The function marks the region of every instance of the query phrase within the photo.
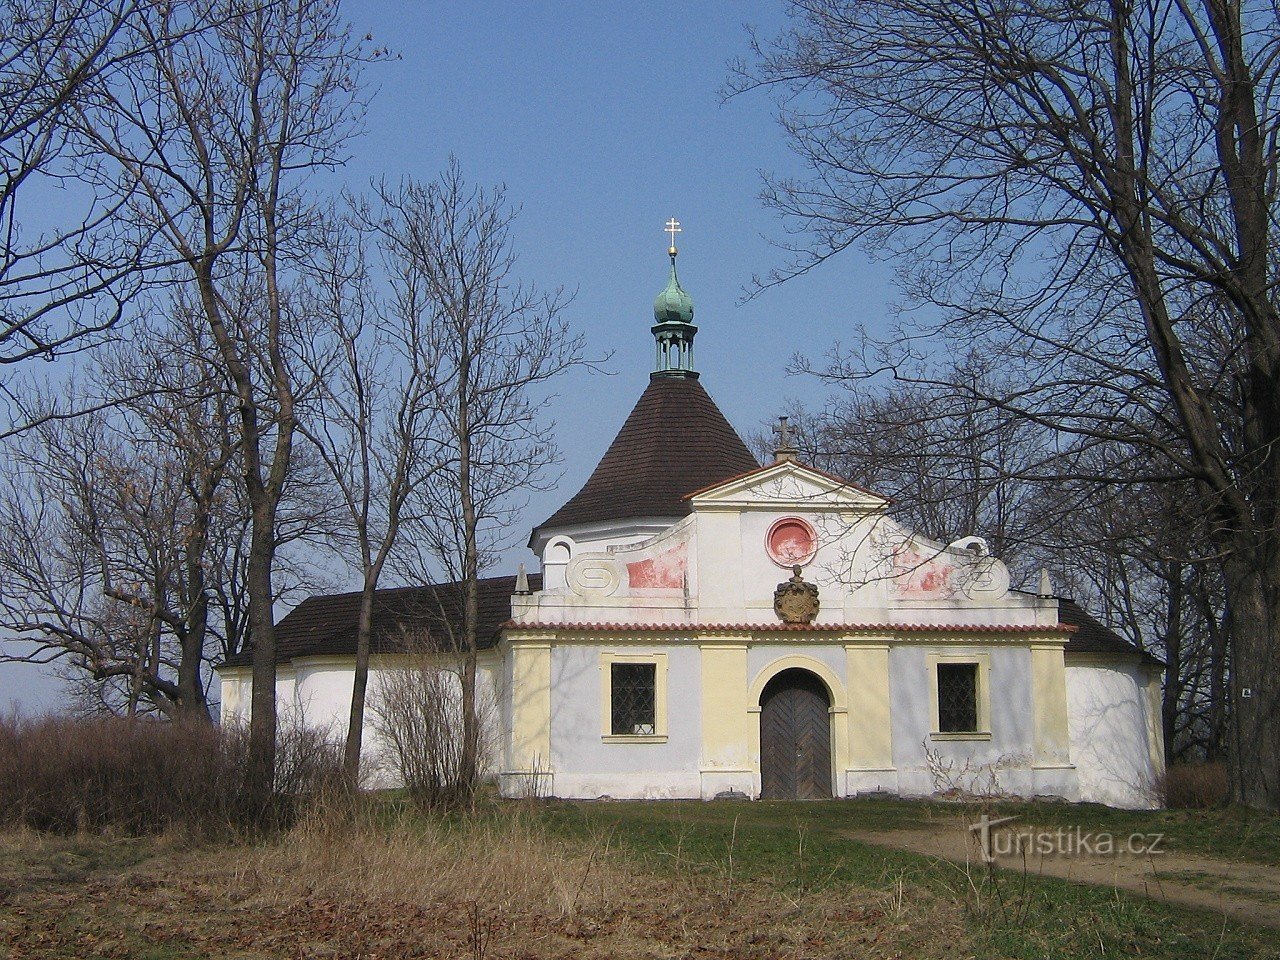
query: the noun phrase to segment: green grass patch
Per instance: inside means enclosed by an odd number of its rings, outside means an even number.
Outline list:
[[[1021,959],[1145,956],[1179,960],[1197,956],[1247,959],[1280,957],[1275,930],[1224,921],[1220,916],[1154,901],[1122,891],[1007,870],[993,872],[863,843],[844,835],[848,831],[903,829],[958,824],[969,812],[954,805],[890,800],[796,803],[606,802],[590,803],[549,802],[539,808],[542,819],[557,833],[582,839],[608,837],[610,844],[653,871],[690,871],[731,894],[734,882],[766,882],[794,899],[808,892],[854,886],[891,894],[898,885],[961,904],[974,937],[996,955]],[[1168,832],[1172,846],[1189,852],[1203,849],[1226,827],[1222,822],[1198,823],[1188,814],[1136,813],[1060,805],[999,805],[998,815],[1022,815],[1032,822],[1089,829]],[[1251,820],[1265,836],[1276,824]],[[1226,820],[1218,811],[1203,811],[1197,817]]]

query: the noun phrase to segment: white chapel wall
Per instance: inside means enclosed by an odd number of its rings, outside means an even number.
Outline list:
[[[699,797],[701,788],[700,767],[701,739],[700,695],[701,673],[700,653],[696,645],[666,645],[573,643],[555,645],[551,652],[551,748],[555,794],[563,797],[658,799]],[[664,743],[611,742],[604,740],[601,668],[603,653],[667,654],[666,704],[668,732]]]
[[[277,713],[281,727],[298,726],[317,731],[339,744],[345,738],[354,682],[354,662],[352,658],[318,658],[280,666],[277,672]],[[496,773],[505,732],[501,699],[503,663],[495,657],[484,655],[478,665],[477,692],[484,700],[482,742],[489,749],[488,765]],[[387,667],[371,665],[367,690],[362,757],[366,781],[373,787],[394,787],[399,782],[390,766],[388,749],[375,728],[374,706]],[[221,680],[222,701],[221,723],[247,722],[250,716],[251,682],[247,668],[229,672]],[[455,669],[447,674],[460,684],[460,679]]]
[[[890,698],[893,752],[899,793],[908,796],[926,796],[953,788],[978,793],[990,792],[1021,796],[1052,795],[1075,800],[1076,778],[1073,769],[1042,771],[1035,769],[1035,737],[1031,650],[1025,647],[993,645],[944,645],[913,644],[894,646],[890,652]],[[932,738],[932,698],[934,694],[929,671],[929,655],[971,655],[988,658],[990,664],[989,693],[990,740]]]
[[[1068,724],[1072,757],[1077,768],[1080,784],[1080,799],[1124,808],[1145,809],[1159,806],[1153,788],[1163,770],[1162,758],[1152,747],[1151,724],[1159,724],[1159,717],[1152,715],[1154,706],[1148,694],[1148,668],[1138,663],[1074,663],[1067,661]]]

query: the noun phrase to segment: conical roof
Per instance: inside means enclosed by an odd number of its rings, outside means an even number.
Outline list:
[[[644,517],[667,517],[678,519],[692,510],[684,495],[758,468],[759,464],[697,379],[656,375],[652,379],[605,454],[581,490],[537,529],[542,532],[576,525]]]

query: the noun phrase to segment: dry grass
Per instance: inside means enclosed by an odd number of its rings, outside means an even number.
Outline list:
[[[962,915],[952,905],[904,888],[781,893],[775,885],[749,879],[728,884],[722,872],[673,863],[655,872],[613,850],[607,835],[583,841],[558,839],[515,806],[482,817],[444,820],[374,811],[340,817],[315,813],[290,832],[252,846],[207,846],[196,850],[166,837],[116,842],[19,833],[0,839],[0,956],[66,958],[92,956],[155,960],[183,957],[291,958],[348,957],[389,960],[414,957],[563,958],[972,957]]]
[[[1224,763],[1171,764],[1166,770],[1157,787],[1164,806],[1171,809],[1207,809],[1224,806],[1229,799],[1229,785],[1228,774]]]
[[[515,805],[483,816],[448,818],[424,817],[412,811],[391,809],[375,802],[352,812],[338,801],[316,804],[290,832],[252,850],[246,865],[245,885],[256,885],[262,894],[282,902],[301,896],[317,895],[343,901],[384,901],[426,906],[473,900],[482,895],[487,906],[499,910],[531,911],[550,916],[570,916],[582,909],[606,908],[627,884],[610,855],[607,834],[580,845],[551,837],[542,825]]]

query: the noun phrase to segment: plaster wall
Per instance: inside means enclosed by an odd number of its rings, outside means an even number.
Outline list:
[[[843,621],[852,551],[860,538],[858,526],[848,519],[821,512],[774,510],[727,511],[703,510],[697,513],[698,611],[703,622],[756,623],[776,622],[772,599],[777,585],[791,577],[791,567],[774,562],[766,550],[766,537],[771,526],[783,516],[803,518],[816,532],[819,546],[813,558],[802,567],[805,580],[820,586],[820,609],[816,623],[835,623]]]
[[[885,501],[843,486],[795,464],[781,464],[693,498],[694,514],[677,522],[650,519],[561,530],[546,540],[543,556],[544,589],[513,604],[513,619],[525,623],[774,624],[773,598],[776,587],[791,575],[791,565],[773,560],[766,545],[770,528],[783,517],[803,520],[815,533],[816,552],[803,566],[804,579],[820,588],[818,623],[1057,626],[1057,603],[1008,591],[1008,570],[1000,561],[964,546],[942,544],[916,537],[884,514]]]
[[[701,678],[700,652],[696,645],[564,644],[551,649],[551,752],[555,793],[560,796],[653,799],[700,796],[701,783],[699,767],[701,746],[700,690]],[[666,705],[667,735],[663,742],[613,742],[605,737],[602,674],[603,655],[610,653],[647,655],[661,653],[667,656]]]
[[[1124,808],[1149,809],[1158,806],[1152,787],[1163,772],[1163,750],[1151,729],[1159,730],[1159,717],[1155,714],[1147,667],[1134,663],[1074,663],[1067,661],[1068,723],[1072,756],[1079,773],[1080,799]]]
[[[778,644],[754,644],[749,647],[747,654],[748,678],[753,682],[767,669],[777,661],[790,656],[799,655],[819,661],[838,677],[841,684],[846,685],[845,668],[847,662],[843,644],[782,644]],[[839,700],[842,691],[835,691],[835,698]],[[758,702],[749,705],[753,707],[761,706]]]
[[[921,796],[952,788],[978,793],[1001,792],[1022,796],[1051,794],[1074,800],[1076,775],[1069,767],[1047,771],[1037,770],[1034,760],[1035,736],[1031,650],[1026,647],[1004,647],[993,645],[911,645],[890,647],[890,707],[893,765],[896,769],[897,791],[906,796]],[[971,656],[989,661],[989,688],[986,694],[989,716],[989,737],[962,738],[935,735],[933,715],[935,690],[931,675],[930,656]]]
[[[354,661],[350,658],[325,658],[279,667],[277,675],[277,708],[279,722],[283,728],[298,727],[319,731],[334,742],[341,742],[346,735],[354,677]],[[368,781],[375,786],[398,786],[394,771],[390,769],[385,745],[374,728],[372,707],[389,666],[371,664],[367,692],[362,758]],[[504,737],[500,698],[503,665],[494,657],[485,657],[478,666],[477,689],[482,700],[483,742],[488,749],[490,766],[494,767]],[[250,716],[251,690],[250,670],[243,668],[221,674],[222,708],[222,723],[247,722]],[[457,684],[460,680],[454,671],[446,674]]]

